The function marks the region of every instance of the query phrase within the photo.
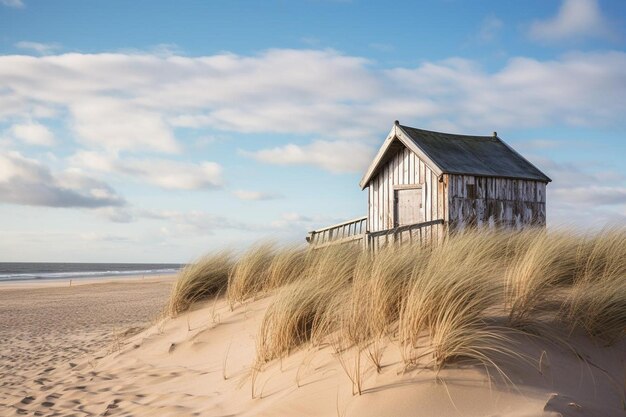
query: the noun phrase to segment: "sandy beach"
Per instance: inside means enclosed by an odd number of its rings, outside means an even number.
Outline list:
[[[59,407],[56,400],[60,392],[57,383],[59,375],[67,372],[80,360],[95,363],[99,358],[97,351],[101,355],[114,348],[118,340],[140,331],[153,324],[167,299],[174,276],[144,278],[134,277],[93,280],[73,280],[71,288],[68,281],[7,283],[0,286],[0,415],[23,414],[34,407],[43,407],[36,415],[48,415],[45,408]]]
[[[231,310],[226,299],[205,303],[174,319],[165,319],[134,335],[122,334],[117,344],[114,334],[122,329],[140,329],[150,323],[169,287],[169,281],[121,283],[84,286],[74,294],[66,289],[52,299],[32,289],[30,300],[41,307],[11,313],[17,323],[21,315],[21,329],[13,330],[3,322],[2,337],[9,337],[9,344],[2,347],[2,379],[0,415],[65,416],[325,416],[408,417],[417,415],[454,417],[459,416],[562,417],[622,415],[623,387],[622,382],[624,342],[607,349],[580,338],[576,353],[558,344],[547,345],[532,338],[521,338],[515,342],[521,353],[537,360],[536,365],[511,363],[503,368],[510,380],[504,382],[480,367],[462,366],[437,372],[426,369],[401,372],[401,352],[391,343],[383,350],[381,373],[376,373],[363,357],[361,364],[355,361],[355,350],[349,350],[337,356],[329,346],[296,351],[288,357],[255,370],[255,341],[259,325],[272,297],[261,299]],[[363,395],[355,395],[347,372],[353,372],[356,366],[362,367]],[[77,307],[80,311],[89,310],[91,318],[82,320],[78,331]],[[9,292],[2,292],[3,302],[14,299]],[[111,306],[112,295],[118,300]]]
[[[328,343],[296,349],[280,359],[260,365],[257,360],[258,333],[264,316],[278,295],[271,293],[232,306],[225,297],[201,302],[173,318],[161,315],[173,282],[173,276],[144,279],[117,280],[113,282],[40,287],[33,285],[0,287],[0,416],[222,416],[322,416],[397,417],[428,416],[447,417],[470,416],[546,417],[615,416],[626,414],[626,392],[624,383],[626,340],[607,346],[580,334],[567,334],[564,329],[551,329],[552,338],[539,338],[530,334],[510,333],[510,347],[522,356],[515,359],[493,353],[498,370],[463,361],[439,370],[428,367],[407,368],[403,363],[403,349],[391,340],[382,340],[378,372],[369,361],[366,349],[353,347],[337,351]],[[360,394],[356,394],[354,379],[358,373]],[[568,337],[568,344],[558,342]]]

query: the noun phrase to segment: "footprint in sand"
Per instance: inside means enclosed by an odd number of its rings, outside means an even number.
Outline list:
[[[28,397],[24,397],[20,402],[24,404],[31,404],[35,399],[35,397],[31,396],[26,396]]]

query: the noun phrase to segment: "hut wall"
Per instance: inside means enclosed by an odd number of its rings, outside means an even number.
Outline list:
[[[445,175],[444,182],[447,182],[449,211],[448,218],[450,231],[461,230],[469,225],[497,227],[510,227],[520,229],[526,226],[545,226],[546,220],[546,184],[543,182],[527,180],[461,175]]]
[[[437,177],[425,163],[413,152],[403,146],[388,161],[384,166],[371,180],[368,187],[368,231],[373,232],[394,228],[394,187],[418,184],[422,186],[422,194],[424,213],[424,221],[446,219],[445,213],[447,202],[446,196],[445,183],[439,182]]]

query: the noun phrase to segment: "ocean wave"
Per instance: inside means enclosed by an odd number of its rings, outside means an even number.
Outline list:
[[[163,269],[126,270],[89,271],[79,271],[65,272],[61,271],[55,272],[32,272],[10,273],[0,273],[0,282],[12,281],[59,279],[78,279],[83,278],[106,277],[122,276],[131,275],[135,276],[140,275],[152,275],[173,274],[178,272],[181,268],[167,268]]]

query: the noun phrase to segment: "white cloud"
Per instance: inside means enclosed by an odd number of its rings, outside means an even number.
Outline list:
[[[26,205],[56,207],[71,207],[94,208],[113,206],[121,206],[125,204],[125,200],[121,197],[109,186],[103,182],[73,170],[59,173],[53,173],[45,166],[35,160],[26,158],[17,152],[9,151],[0,151],[0,202]]]
[[[191,163],[157,158],[131,158],[121,159],[115,156],[91,151],[79,151],[69,158],[70,165],[85,169],[126,175],[138,180],[166,189],[194,190],[218,188],[222,186],[222,166],[214,162]]]
[[[0,0],[0,4],[1,4],[8,7],[20,8],[24,7],[24,4],[22,0]]]
[[[168,233],[175,230],[177,234],[195,234],[199,233],[212,234],[218,230],[226,230],[255,231],[264,230],[265,228],[255,225],[243,222],[227,217],[203,211],[194,210],[190,211],[160,210],[141,210],[136,213],[137,218],[142,218],[156,220],[166,220],[170,225],[167,229]]]
[[[212,162],[203,162],[199,164],[188,163],[161,159],[128,159],[121,164],[121,171],[125,173],[142,179],[149,183],[168,189],[178,189],[189,190],[208,189],[221,187],[222,183],[222,169],[219,164]]]
[[[54,136],[47,127],[36,122],[29,122],[11,125],[9,132],[12,136],[30,145],[51,146],[55,144]]]
[[[375,149],[369,145],[354,141],[330,141],[318,140],[306,145],[288,144],[284,146],[252,152],[244,152],[244,154],[262,162],[280,165],[307,165],[316,166],[335,173],[348,172],[360,172],[364,170],[372,159]]]
[[[272,200],[277,199],[282,197],[282,195],[275,193],[257,191],[241,190],[236,190],[231,193],[241,200],[253,201],[268,200]]]
[[[271,226],[278,229],[284,229],[288,228],[293,229],[306,229],[311,228],[311,226],[315,221],[312,217],[303,215],[295,212],[288,212],[280,215],[280,218],[272,222],[271,221]]]
[[[573,187],[567,187],[555,188],[554,193],[554,197],[561,201],[565,201],[570,203],[574,203],[580,206],[595,206],[618,205],[626,205],[626,187],[597,185],[592,185]]]
[[[44,43],[28,41],[20,41],[15,44],[15,47],[22,49],[30,50],[42,55],[50,54],[60,49],[62,45],[55,43]]]
[[[585,38],[612,38],[613,36],[608,19],[602,13],[597,0],[563,0],[558,12],[555,17],[545,20],[539,20],[532,23],[529,32],[530,37],[536,40],[552,42],[554,41],[573,40]]]
[[[79,101],[70,105],[70,109],[74,120],[73,125],[74,130],[82,142],[92,146],[115,151],[124,150],[140,150],[147,149],[164,152],[177,152],[181,149],[176,142],[170,128],[164,121],[158,112],[142,109],[118,99],[110,98],[93,98],[88,100]]]
[[[497,36],[503,27],[503,21],[494,15],[490,15],[483,19],[480,29],[478,33],[478,40],[482,42],[490,42],[494,40]]]
[[[116,242],[114,243],[130,242],[132,239],[128,236],[121,235],[117,234],[99,233],[93,232],[89,232],[85,233],[81,233],[78,237],[82,240],[90,242]]]
[[[626,183],[626,179],[622,174],[607,170],[602,166],[596,166],[590,163],[584,164],[585,168],[581,168],[581,164],[558,163],[550,159],[534,157],[533,159],[553,181],[547,185],[547,208],[549,224],[565,224],[577,227],[584,226],[601,226],[609,222],[619,220],[626,221],[626,187],[622,184]]]
[[[314,216],[309,216],[294,212],[285,212],[280,215],[279,218],[271,222],[270,226],[278,232],[287,232],[293,236],[297,240],[303,240],[304,233],[329,224],[336,224],[346,219],[341,219],[333,217],[316,215]]]
[[[132,222],[136,220],[133,209],[127,205],[125,206],[103,207],[95,210],[96,214],[112,222],[117,223],[128,223]]]
[[[494,125],[517,126],[521,124],[535,126],[548,123],[595,124],[620,120],[625,106],[623,82],[626,54],[619,52],[570,54],[548,62],[521,57],[511,59],[502,70],[487,73],[471,61],[456,59],[424,63],[414,68],[372,69],[366,59],[342,55],[332,51],[292,50],[272,50],[257,56],[220,55],[196,57],[119,54],[67,54],[41,57],[11,56],[0,57],[0,88],[5,92],[0,99],[0,118],[28,115],[34,106],[63,107],[69,111],[69,123],[79,140],[87,145],[117,150],[149,150],[175,153],[179,148],[172,131],[175,126],[202,127],[243,132],[274,132],[294,134],[314,134],[325,137],[352,138],[379,132],[397,118],[422,124],[437,120],[450,122],[460,127]]]
[[[395,69],[389,71],[389,76],[397,83],[403,85],[406,95],[428,99],[429,106],[424,109],[434,119],[449,123],[464,131],[487,126],[495,128],[566,125],[573,126],[594,126],[621,123],[619,113],[626,110],[626,54],[619,52],[601,53],[575,53],[564,55],[558,59],[546,61],[519,57],[511,59],[504,68],[493,74],[486,73],[471,60],[452,59],[437,63],[426,63],[415,69]]]
[[[374,146],[372,138],[380,138],[395,119],[419,127],[451,130],[463,133],[487,133],[496,129],[551,126],[603,126],[621,124],[626,110],[626,52],[614,52],[566,54],[550,61],[521,57],[512,58],[499,70],[487,71],[473,61],[455,58],[437,62],[425,62],[415,67],[373,68],[365,58],[343,55],[333,50],[270,50],[254,56],[227,54],[197,57],[118,53],[86,54],[74,53],[39,57],[25,56],[0,56],[0,121],[31,117],[34,111],[56,112],[58,120],[64,121],[82,146],[112,154],[143,151],[169,153],[182,151],[184,147],[175,136],[176,127],[208,128],[220,134],[225,131],[314,135],[319,139],[307,145],[291,144],[253,152],[255,158],[274,163],[312,165],[336,172],[358,171],[365,166]]]

